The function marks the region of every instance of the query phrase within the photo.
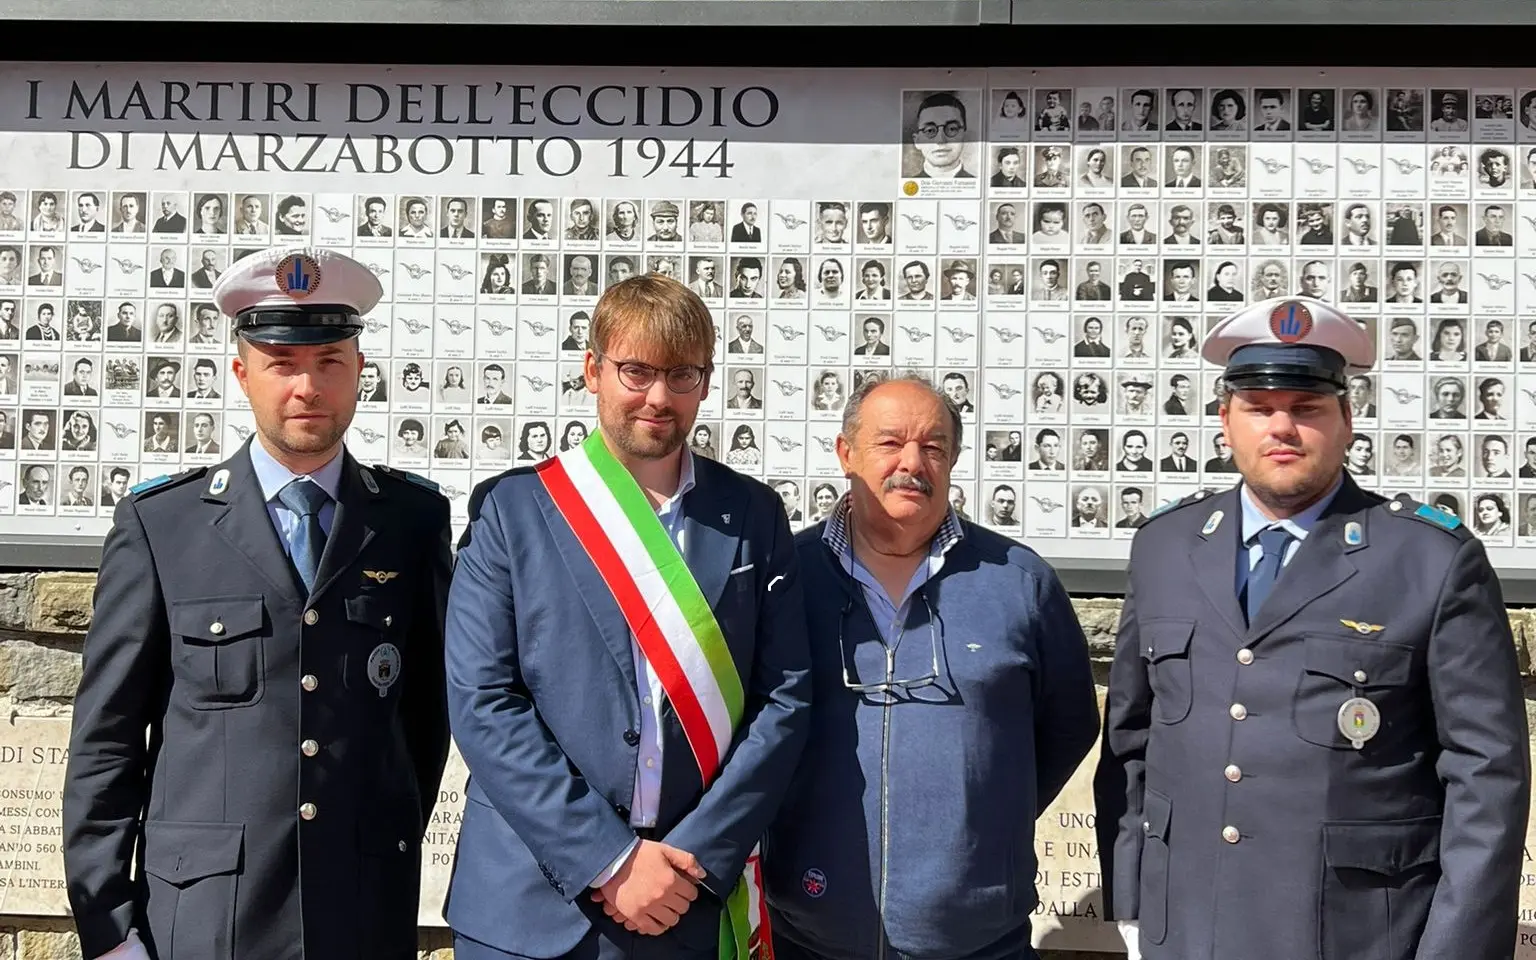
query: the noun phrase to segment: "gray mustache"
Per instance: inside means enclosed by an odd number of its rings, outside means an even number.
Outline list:
[[[925,479],[917,475],[896,474],[886,480],[883,485],[885,493],[900,489],[913,489],[924,495],[933,495],[933,486]]]

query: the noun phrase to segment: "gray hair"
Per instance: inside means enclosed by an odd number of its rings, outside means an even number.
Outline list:
[[[850,444],[860,427],[860,416],[863,403],[872,392],[882,386],[894,383],[907,383],[917,385],[936,400],[948,414],[953,435],[950,453],[952,467],[957,462],[963,444],[963,427],[960,410],[947,394],[936,387],[931,379],[920,372],[910,370],[898,375],[887,378],[872,376],[865,379],[852,390],[844,405],[841,434]]]

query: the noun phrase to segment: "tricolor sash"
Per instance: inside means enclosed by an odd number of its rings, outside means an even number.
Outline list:
[[[687,739],[706,790],[715,778],[743,714],[744,687],[713,611],[640,486],[607,447],[597,430],[581,444],[543,462],[534,470],[612,594],[640,648],[656,672]],[[757,849],[753,849],[742,877],[727,898],[721,921],[720,960],[771,960],[772,952]]]

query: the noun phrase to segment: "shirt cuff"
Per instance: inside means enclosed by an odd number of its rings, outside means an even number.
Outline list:
[[[623,853],[612,862],[589,886],[593,889],[599,888],[611,880],[628,861],[640,844],[640,840],[637,836],[626,848]],[[111,960],[118,960],[114,956]]]

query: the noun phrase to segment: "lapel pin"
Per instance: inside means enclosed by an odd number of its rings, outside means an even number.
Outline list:
[[[731,517],[731,513],[725,513],[721,515],[722,521],[726,523],[730,523]]]
[[[229,471],[226,469],[220,469],[213,475],[208,491],[211,495],[220,495],[227,489],[229,477]]]
[[[1360,523],[1354,521],[1350,521],[1345,525],[1344,534],[1344,538],[1347,545],[1356,546],[1363,544],[1363,529]]]
[[[379,494],[379,489],[375,480],[370,471],[361,468],[360,473],[363,484],[370,494]]]
[[[1208,536],[1217,530],[1224,516],[1223,510],[1216,510],[1210,515],[1202,529],[1202,534]]]
[[[399,571],[364,570],[363,574],[365,577],[373,580],[380,584],[383,584],[397,577]]]
[[[1384,629],[1384,625],[1371,624],[1347,619],[1340,619],[1342,625],[1357,632],[1362,635],[1371,635]]]

